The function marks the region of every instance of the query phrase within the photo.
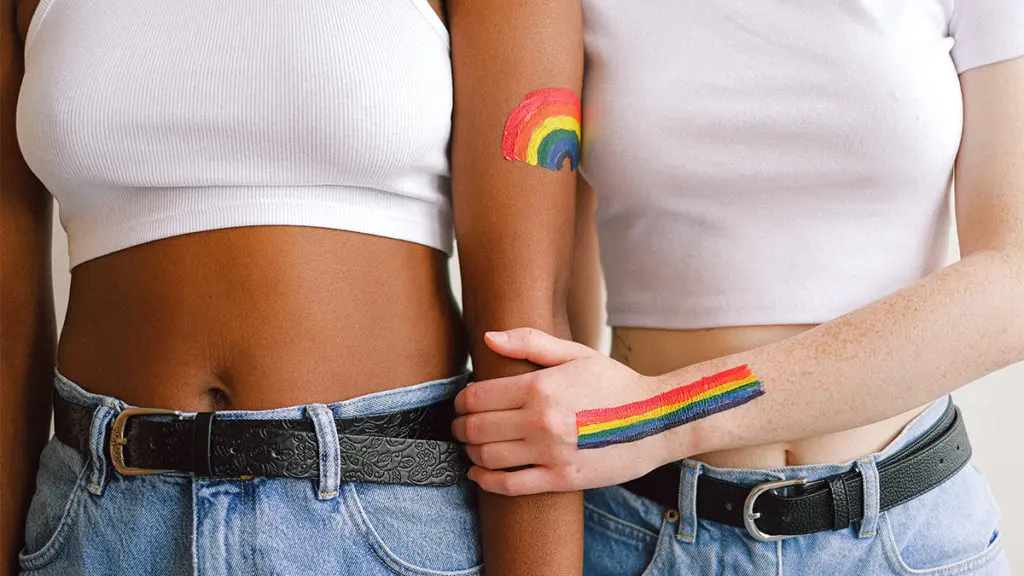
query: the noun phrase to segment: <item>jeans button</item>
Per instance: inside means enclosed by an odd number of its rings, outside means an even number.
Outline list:
[[[673,509],[668,509],[664,516],[665,520],[670,523],[676,523],[679,519],[679,514],[677,510]]]

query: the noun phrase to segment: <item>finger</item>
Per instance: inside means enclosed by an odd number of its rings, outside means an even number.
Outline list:
[[[520,328],[501,332],[489,332],[485,334],[485,341],[490,349],[508,358],[524,359],[539,365],[548,367],[560,365],[575,359],[597,355],[596,351],[584,345],[574,342],[557,338],[537,329],[529,328]]]
[[[479,445],[465,445],[466,452],[470,459],[478,466],[492,470],[498,470],[535,464],[539,464],[539,459],[534,448],[529,443],[522,441],[512,441],[510,442],[498,442]]]
[[[541,467],[534,467],[512,472],[489,470],[474,465],[468,472],[468,478],[478,484],[480,488],[488,492],[509,496],[519,496],[546,492],[569,491],[570,487],[560,485],[558,477],[548,469]]]
[[[528,397],[527,386],[532,378],[530,374],[474,382],[463,389],[455,398],[455,410],[461,414],[505,410],[512,410],[524,406]]]
[[[483,444],[524,439],[529,428],[525,416],[519,411],[484,412],[465,415],[455,419],[452,424],[452,432],[456,439],[463,443],[470,444]]]

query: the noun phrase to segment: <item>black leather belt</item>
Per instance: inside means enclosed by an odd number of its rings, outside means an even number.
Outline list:
[[[768,482],[752,487],[700,475],[697,482],[696,511],[699,518],[746,529],[757,540],[768,541],[832,530],[840,530],[864,518],[863,481],[860,471],[852,471],[810,482],[799,479]],[[880,511],[886,511],[925,493],[942,484],[965,466],[971,457],[971,447],[959,409],[950,404],[940,420],[914,442],[878,463]],[[680,468],[677,463],[657,469],[638,479],[622,484],[627,490],[671,508],[678,507]]]
[[[123,475],[146,474],[174,471],[191,472],[198,476],[219,477],[252,477],[319,478],[319,454],[317,437],[312,420],[233,420],[216,418],[216,413],[199,413],[193,418],[184,418],[174,411],[131,408],[121,411],[108,432],[107,448],[113,467]],[[335,420],[340,445],[342,481],[439,486],[454,485],[465,473],[463,456],[451,437],[450,424],[454,416],[453,402],[446,401],[420,408],[381,415]],[[89,443],[93,409],[69,402],[55,394],[54,405],[54,428],[57,439],[86,455],[90,453]]]

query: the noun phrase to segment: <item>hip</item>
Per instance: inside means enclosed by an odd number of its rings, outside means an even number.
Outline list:
[[[744,575],[833,574],[860,574],[908,576],[912,574],[1005,576],[1009,571],[999,536],[999,513],[985,478],[969,463],[935,486],[891,507],[893,492],[905,493],[906,486],[891,483],[893,475],[882,471],[934,434],[935,423],[945,417],[948,398],[931,405],[880,451],[846,463],[755,469],[717,468],[695,460],[684,460],[679,469],[678,494],[673,508],[618,486],[590,491],[586,494],[586,575],[721,573]],[[701,511],[711,509],[701,487],[712,485],[701,477],[738,486],[751,486],[764,482],[803,478],[808,485],[834,482],[837,476],[853,474],[862,488],[863,514],[841,529],[828,530],[771,541],[758,541],[746,528],[706,519]],[[809,494],[791,496],[790,504],[805,510]],[[758,522],[797,520],[766,513]]]
[[[385,483],[389,468],[430,464],[404,461],[400,453],[393,458],[369,457],[373,450],[349,449],[330,441],[280,448],[279,452],[297,452],[308,448],[322,465],[312,479],[258,476],[206,477],[180,472],[124,476],[113,468],[105,437],[113,416],[125,407],[119,399],[92,394],[60,377],[56,389],[65,401],[94,409],[92,421],[82,427],[94,449],[83,452],[54,438],[44,451],[26,527],[26,545],[19,559],[25,574],[133,574],[141,572],[223,574],[304,573],[438,575],[470,576],[481,572],[474,488],[462,478],[436,485]],[[229,412],[220,416],[229,420],[313,420],[319,440],[321,414],[336,418],[367,418],[449,401],[467,381],[465,375],[323,405],[296,406],[269,411]],[[379,481],[345,481],[345,469],[350,464],[379,471]]]

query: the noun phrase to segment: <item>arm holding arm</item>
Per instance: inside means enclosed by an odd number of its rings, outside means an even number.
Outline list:
[[[886,419],[936,399],[988,373],[1024,359],[1024,107],[1024,58],[972,69],[961,76],[965,114],[963,138],[956,165],[956,210],[962,259],[903,290],[794,337],[745,352],[690,366],[660,377],[642,377],[622,365],[552,337],[510,333],[503,343],[490,339],[492,347],[510,355],[557,367],[522,378],[486,383],[461,399],[481,422],[473,423],[477,443],[509,438],[491,427],[487,409],[546,415],[547,426],[520,425],[515,431],[535,448],[528,461],[562,473],[545,476],[492,471],[477,475],[487,488],[517,493],[608,485],[642,475],[654,467],[698,453],[801,438],[849,429]],[[764,395],[742,405],[634,442],[595,450],[576,450],[577,430],[574,414],[580,410],[618,406],[657,395],[731,368],[747,365],[763,385]],[[491,469],[513,465],[516,459],[492,453]]]
[[[483,2],[479,0],[449,0],[455,92],[452,156],[453,199],[463,285],[464,314],[468,326],[475,374],[482,379],[527,373],[538,368],[530,362],[502,357],[485,346],[483,332],[526,326],[568,338],[565,302],[572,245],[575,173],[575,158],[563,165],[559,154],[556,170],[506,159],[506,123],[528,93],[542,89],[567,89],[578,95],[582,81],[582,24],[578,0],[536,0],[513,2]],[[510,498],[482,493],[480,502],[484,560],[488,575],[579,574],[582,570],[582,497],[577,493]]]

